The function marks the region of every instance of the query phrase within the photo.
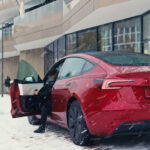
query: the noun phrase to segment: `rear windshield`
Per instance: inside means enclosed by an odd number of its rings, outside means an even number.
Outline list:
[[[130,54],[123,54],[121,55],[110,55],[104,56],[99,59],[101,59],[106,62],[110,64],[122,66],[150,66],[150,57],[149,55],[139,54],[134,54],[136,55]]]

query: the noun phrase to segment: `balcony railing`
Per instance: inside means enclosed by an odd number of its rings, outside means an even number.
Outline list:
[[[63,15],[65,15],[71,11],[81,0],[63,0]]]
[[[38,21],[39,24],[39,20],[40,20],[44,18],[48,17],[47,19],[51,21],[52,19],[53,21],[56,15],[58,18],[59,14],[61,17],[63,10],[63,4],[62,0],[57,0],[53,2],[40,7],[28,12],[26,12],[24,18],[20,18],[20,16],[15,17],[14,20],[14,24],[16,27],[20,27],[29,26]],[[43,23],[41,22],[40,22],[41,24]]]

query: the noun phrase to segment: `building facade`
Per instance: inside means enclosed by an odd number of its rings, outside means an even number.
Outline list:
[[[140,53],[150,54],[150,0],[76,0],[30,0],[24,1],[25,15],[23,19],[19,15],[19,5],[21,1],[7,0],[7,4],[4,0],[0,4],[0,14],[4,13],[0,17],[1,26],[8,24],[12,25],[4,29],[3,28],[4,46],[4,77],[9,74],[12,79],[16,77],[19,60],[23,59],[32,64],[39,74],[43,78],[46,73],[52,65],[54,63],[64,56],[73,53],[92,51],[110,51],[127,50]]]

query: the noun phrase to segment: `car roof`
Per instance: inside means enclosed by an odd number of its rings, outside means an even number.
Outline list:
[[[114,56],[119,55],[117,56],[126,55],[146,55],[144,54],[138,53],[126,51],[109,51],[105,52],[87,52],[83,53],[97,58],[100,59],[104,57],[110,56]]]

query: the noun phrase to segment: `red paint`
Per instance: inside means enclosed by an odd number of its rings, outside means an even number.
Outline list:
[[[35,112],[23,112],[22,107],[21,109],[20,97],[20,93],[18,85],[15,79],[13,83],[11,86],[10,90],[11,104],[11,113],[13,118],[24,117],[22,116],[34,115],[38,113]]]
[[[52,113],[49,119],[53,122],[59,125],[67,128],[67,108],[70,98],[73,97],[77,99],[80,104],[89,130],[92,135],[108,135],[112,134],[115,129],[122,123],[130,121],[133,121],[135,124],[145,120],[150,120],[150,99],[146,98],[144,94],[146,88],[150,88],[150,71],[144,71],[144,67],[132,66],[123,66],[125,67],[111,65],[104,62],[91,56],[83,54],[75,54],[70,56],[82,57],[88,59],[98,65],[91,71],[82,75],[75,77],[59,80],[56,81],[53,87],[52,92],[52,104],[53,108]],[[13,102],[12,103],[12,113],[13,117],[18,117],[18,114],[14,113]],[[104,79],[103,83],[95,83],[94,80],[97,79]],[[13,97],[13,93],[14,83],[11,89],[11,98]],[[103,88],[99,88],[96,86],[102,86]],[[146,67],[146,68],[150,70],[150,67]],[[69,82],[70,86],[66,86]],[[113,81],[119,81],[117,82],[111,82]],[[134,122],[138,120],[138,122]]]

